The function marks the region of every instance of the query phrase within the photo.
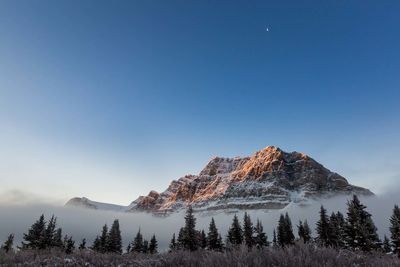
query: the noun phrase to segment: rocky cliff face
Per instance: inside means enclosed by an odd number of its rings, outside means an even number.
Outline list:
[[[163,193],[152,191],[146,196],[141,196],[124,210],[129,211],[146,211],[159,213],[176,211],[191,204],[195,210],[242,209],[276,209],[283,208],[291,202],[301,202],[310,198],[327,197],[339,194],[353,194],[372,195],[372,192],[367,189],[350,185],[344,177],[330,171],[310,157],[302,153],[295,152],[287,153],[276,147],[269,146],[249,157],[239,158],[225,158],[217,157],[212,159],[198,175],[188,175],[173,181]]]

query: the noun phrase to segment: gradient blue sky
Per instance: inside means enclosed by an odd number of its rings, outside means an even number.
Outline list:
[[[164,190],[171,180],[189,173],[197,173],[214,155],[227,156],[248,155],[268,145],[276,145],[287,151],[295,150],[305,152],[332,170],[344,175],[352,183],[370,188],[377,193],[383,192],[400,179],[399,151],[400,147],[400,1],[147,1],[44,1],[2,0],[0,4],[0,178],[3,201],[22,192],[62,202],[73,196],[84,196],[101,201],[126,204],[152,189]]]

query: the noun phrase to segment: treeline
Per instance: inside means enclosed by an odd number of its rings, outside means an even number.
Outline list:
[[[272,241],[270,242],[267,235],[264,231],[262,223],[258,220],[254,223],[246,211],[241,222],[235,213],[227,233],[223,238],[216,226],[214,218],[212,218],[207,231],[197,229],[192,207],[188,207],[184,220],[184,225],[179,231],[177,237],[174,232],[169,246],[169,251],[188,251],[205,250],[221,252],[228,251],[240,246],[260,249],[271,246],[277,248],[287,248],[297,243],[312,244],[317,246],[368,252],[377,251],[397,254],[400,258],[400,208],[395,204],[390,221],[390,237],[384,236],[383,240],[380,239],[371,215],[355,194],[347,204],[347,211],[345,216],[339,211],[328,214],[326,209],[321,206],[314,236],[307,220],[298,222],[294,231],[289,213],[281,214],[276,228],[273,232]],[[55,249],[63,250],[66,254],[76,251],[75,242],[70,235],[62,236],[62,229],[57,227],[57,220],[53,215],[47,223],[42,215],[23,236],[24,241],[18,249],[23,250],[32,249],[36,250]],[[90,247],[86,247],[86,242],[84,238],[78,247],[79,251],[87,249],[101,253],[123,254],[121,233],[118,220],[115,220],[109,229],[107,225],[105,225]],[[158,252],[158,243],[154,233],[149,240],[144,238],[139,229],[134,239],[125,250],[126,253],[133,253],[154,254]],[[7,252],[12,251],[14,235],[11,234],[0,248]],[[297,229],[297,239],[294,233]]]

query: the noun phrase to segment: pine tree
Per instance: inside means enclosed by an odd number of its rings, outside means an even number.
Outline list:
[[[229,230],[228,229],[228,234],[227,238],[230,244],[234,245],[238,245],[242,244],[243,240],[243,231],[239,222],[237,215],[235,214],[233,218],[232,224]]]
[[[132,252],[134,252],[138,253],[142,252],[143,248],[143,237],[139,229],[136,236],[133,241],[132,246]]]
[[[149,247],[149,251],[151,254],[155,254],[159,251],[157,251],[158,247],[158,243],[156,239],[156,237],[153,233],[152,239],[151,237]]]
[[[149,243],[148,241],[144,239],[143,241],[142,250],[141,252],[145,254],[147,254],[149,251]]]
[[[52,215],[51,219],[48,221],[47,226],[44,232],[44,236],[41,239],[41,243],[39,246],[43,248],[50,248],[54,247],[54,237],[56,234],[56,224],[57,218]]]
[[[94,240],[92,245],[91,248],[93,250],[97,252],[101,252],[101,246],[100,237],[98,236],[96,236],[95,240]]]
[[[66,254],[70,254],[73,253],[73,252],[75,248],[75,241],[72,240],[72,237],[70,237],[66,235],[64,238],[64,249]]]
[[[326,209],[322,206],[321,205],[320,212],[320,218],[318,222],[317,223],[316,231],[317,233],[317,239],[319,244],[323,246],[328,246],[330,245],[329,234],[330,231],[329,226],[329,217],[328,217]]]
[[[99,252],[101,253],[105,253],[107,252],[108,236],[108,229],[107,224],[105,224],[102,229],[102,231],[101,235],[99,239]]]
[[[118,220],[114,220],[114,221],[110,229],[107,240],[107,252],[109,252],[121,254],[122,252],[122,241],[120,229]]]
[[[389,228],[391,235],[391,241],[393,249],[393,252],[397,254],[400,258],[400,209],[398,205],[395,205],[393,209],[393,213],[390,219],[390,228]]]
[[[294,237],[291,220],[287,212],[284,217],[283,213],[282,215],[281,213],[277,229],[277,244],[282,247],[293,244],[294,242]]]
[[[25,242],[22,242],[22,249],[42,249],[43,247],[43,241],[46,224],[45,219],[43,213],[38,220],[32,225],[28,231],[28,233],[24,234],[23,238]]]
[[[211,221],[209,225],[209,229],[207,239],[207,248],[210,250],[220,250],[221,248],[218,239],[219,239],[219,235],[218,230],[216,226],[214,218],[211,218]]]
[[[169,247],[170,251],[172,251],[176,250],[177,246],[176,242],[175,233],[173,233],[173,236],[170,242]]]
[[[126,253],[130,253],[131,251],[131,244],[130,242],[127,246],[126,251]]]
[[[269,245],[267,238],[267,236],[263,230],[263,228],[262,224],[260,220],[257,220],[256,226],[255,229],[255,235],[256,233],[254,240],[257,247],[261,248]]]
[[[293,230],[291,220],[287,212],[286,211],[285,218],[285,226],[287,242],[288,245],[292,245],[294,243],[295,237],[293,233]]]
[[[276,247],[278,246],[277,239],[277,237],[275,229],[273,231],[273,246]]]
[[[371,214],[366,211],[366,207],[361,203],[356,195],[354,195],[352,200],[348,202],[348,208],[346,222],[346,227],[345,229],[347,245],[351,248],[357,250],[370,251],[381,247],[381,243],[377,234],[377,230],[371,218]]]
[[[299,222],[299,224],[297,226],[298,230],[298,234],[300,239],[301,240],[305,243],[306,243],[305,239],[304,235],[305,237],[305,231],[303,223],[300,219]]]
[[[60,228],[58,228],[53,237],[53,246],[60,249],[63,247],[62,233],[62,229]]]
[[[79,246],[79,250],[85,250],[86,248],[86,240],[87,239],[83,238]]]
[[[195,228],[196,226],[196,219],[193,214],[193,210],[191,206],[189,206],[186,212],[185,220],[185,224],[183,232],[182,242],[183,244],[183,248],[192,251],[197,250],[198,246],[198,234]]]
[[[10,234],[7,238],[7,239],[1,247],[1,249],[5,251],[7,253],[13,249],[14,238],[14,234]]]
[[[205,233],[204,230],[202,230],[199,235],[199,244],[200,248],[205,249],[207,246],[207,238]]]
[[[392,252],[392,249],[389,238],[385,235],[384,238],[383,245],[382,249],[384,253],[388,253]]]
[[[179,233],[178,232],[177,245],[177,249],[184,249],[184,227],[181,227]]]
[[[252,222],[250,216],[245,211],[243,222],[243,237],[244,241],[247,246],[247,247],[251,248],[254,244],[253,234],[254,230]]]

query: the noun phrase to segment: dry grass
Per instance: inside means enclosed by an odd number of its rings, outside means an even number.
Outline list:
[[[193,252],[183,251],[179,251],[168,253],[162,253],[155,255],[136,255],[132,254],[126,255],[104,254],[100,254],[87,250],[68,255],[58,251],[20,251],[16,253],[0,253],[0,266],[116,266],[120,267],[125,266],[158,266],[162,267],[183,266],[189,266],[194,267],[199,266],[216,267],[229,266],[246,267],[255,266],[276,267],[280,266],[285,267],[296,267],[303,266],[312,267],[319,266],[330,267],[343,266],[360,267],[364,266],[379,267],[400,266],[400,259],[392,255],[386,255],[378,252],[372,253],[361,253],[344,250],[337,250],[329,248],[321,248],[310,245],[304,245],[299,244],[285,249],[276,249],[270,248],[262,250],[254,249],[250,251],[243,247],[239,249],[229,251],[222,253],[207,251],[199,251]]]

